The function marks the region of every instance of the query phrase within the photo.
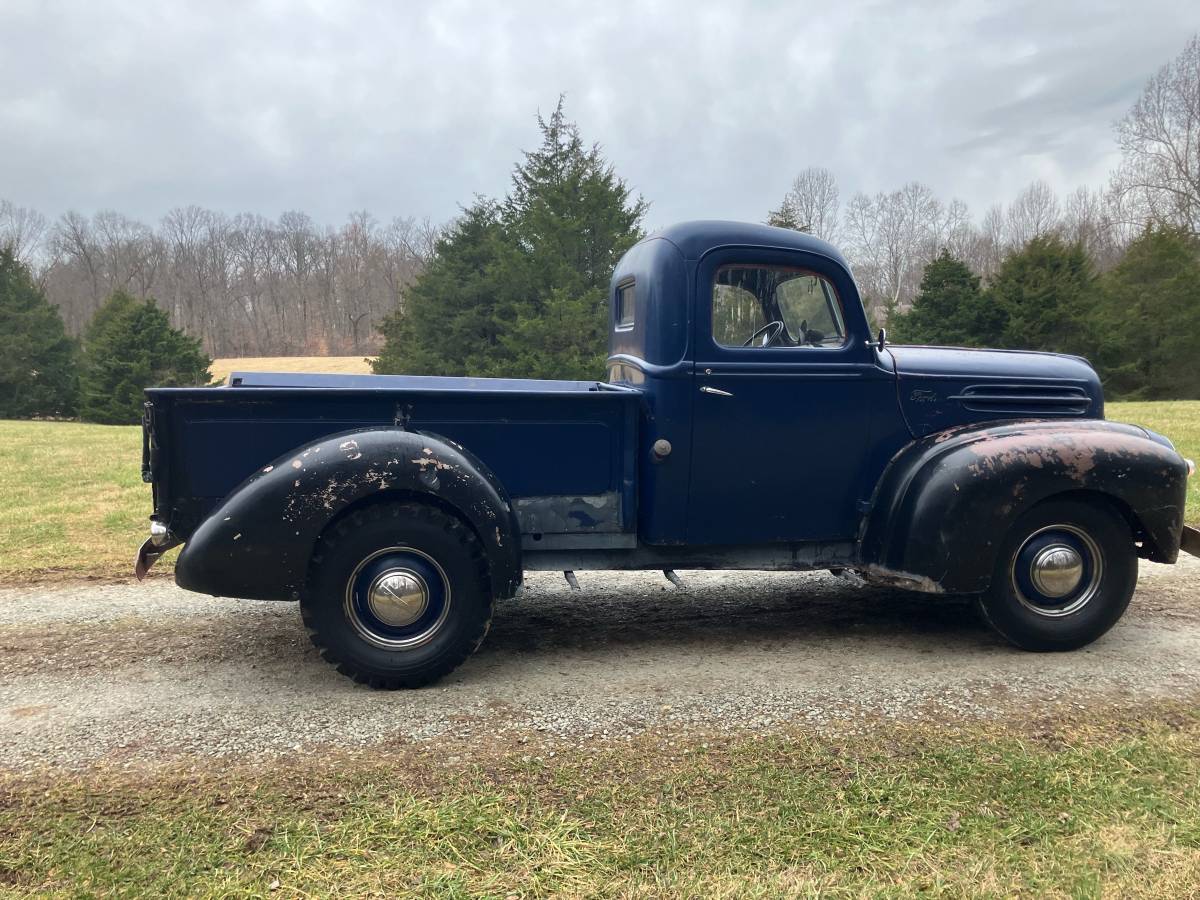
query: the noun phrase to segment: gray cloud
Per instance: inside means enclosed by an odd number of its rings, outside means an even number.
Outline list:
[[[965,198],[977,214],[1039,177],[1062,190],[1102,181],[1116,159],[1111,124],[1132,103],[1146,78],[1179,51],[1200,20],[1191,2],[962,3],[607,3],[420,4],[367,2],[65,3],[8,0],[0,8],[0,196],[51,214],[111,208],[152,221],[173,206],[195,203],[232,212],[304,209],[319,221],[338,222],[351,210],[447,218],[476,193],[502,194],[519,151],[537,142],[534,113],[551,109],[560,90],[588,139],[600,141],[622,175],[652,203],[651,225],[701,215],[761,219],[800,168],[820,164],[836,171],[844,194],[893,188],[912,178],[928,182],[941,196]]]

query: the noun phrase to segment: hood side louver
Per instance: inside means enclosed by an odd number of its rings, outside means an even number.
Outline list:
[[[1006,415],[1053,416],[1081,416],[1087,413],[1092,402],[1084,387],[1064,385],[1002,384],[972,384],[948,399],[959,401],[968,410]]]

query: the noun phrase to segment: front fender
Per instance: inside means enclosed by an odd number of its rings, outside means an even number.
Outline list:
[[[1056,495],[1080,492],[1107,497],[1128,516],[1150,559],[1173,563],[1178,555],[1184,515],[1187,464],[1177,452],[1149,438],[1142,428],[1100,420],[1041,421],[969,426],[935,434],[911,443],[893,459],[878,485],[863,530],[861,552],[868,573],[921,590],[971,593],[988,589],[998,548],[1013,520],[1037,503]]]
[[[207,594],[254,599],[296,599],[301,593],[316,540],[331,520],[357,502],[388,495],[423,496],[456,511],[476,532],[488,561],[493,595],[498,599],[513,596],[521,580],[520,533],[514,509],[501,484],[485,465],[462,447],[447,439],[394,427],[341,433],[295,450],[259,470],[226,497],[189,538],[177,561],[175,579],[182,588]]]

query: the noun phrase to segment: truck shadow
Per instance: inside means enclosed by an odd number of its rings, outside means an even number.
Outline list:
[[[897,640],[937,643],[961,643],[964,647],[1003,644],[982,622],[971,598],[935,596],[850,584],[828,576],[758,575],[751,577],[711,578],[682,590],[586,590],[576,593],[565,590],[531,590],[515,602],[499,604],[481,653],[523,653],[619,645],[635,648],[639,645],[707,644],[718,645],[748,641],[841,641],[852,635],[857,641],[893,643]]]

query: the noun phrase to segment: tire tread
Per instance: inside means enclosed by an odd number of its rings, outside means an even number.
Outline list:
[[[340,654],[327,643],[313,613],[312,604],[322,599],[312,597],[307,590],[300,604],[302,621],[311,642],[322,659],[333,666],[341,674],[373,689],[390,690],[419,688],[433,683],[457,668],[479,648],[490,629],[494,606],[488,596],[485,616],[475,622],[473,627],[451,652],[440,657],[435,665],[429,665],[416,672],[382,676],[361,667],[351,659]],[[377,503],[353,511],[336,522],[319,538],[312,557],[313,566],[321,565],[329,554],[354,531],[372,522],[388,518],[412,520],[420,519],[446,532],[467,551],[473,563],[478,588],[486,595],[490,595],[486,560],[479,542],[472,531],[459,519],[430,504],[416,501]]]

